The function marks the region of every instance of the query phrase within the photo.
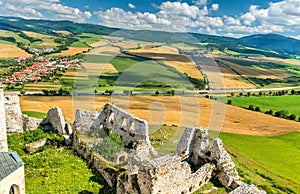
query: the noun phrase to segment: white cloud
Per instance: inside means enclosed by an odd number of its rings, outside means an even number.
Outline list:
[[[12,1],[8,0],[2,0],[0,10],[1,15],[12,16],[27,18],[37,18],[44,19],[42,18],[61,19],[67,19],[75,21],[84,21],[92,16],[91,12],[86,11],[82,11],[77,8],[75,8],[63,5],[60,2],[60,0],[42,0],[44,1],[36,0],[16,0]]]
[[[207,4],[207,0],[193,0],[193,3],[198,6],[203,6]]]
[[[103,11],[99,11],[95,13],[98,17],[102,24],[111,26],[115,27],[131,29],[142,29],[146,25],[148,30],[149,29],[172,31],[188,31],[192,28],[196,28],[205,27],[209,26],[214,27],[223,25],[222,18],[216,17],[209,17],[209,11],[206,5],[201,8],[193,5],[190,5],[184,2],[172,2],[168,1],[163,3],[157,7],[158,11],[156,13],[142,12],[133,13],[119,8],[113,8]]]
[[[211,10],[216,11],[219,9],[219,4],[212,4],[211,9]]]
[[[128,3],[128,7],[132,9],[135,9],[136,7],[134,4],[130,3]]]

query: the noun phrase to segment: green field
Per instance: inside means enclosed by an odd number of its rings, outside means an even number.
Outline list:
[[[39,152],[32,155],[25,152],[25,142],[30,143],[31,140],[39,139],[37,136],[41,138],[47,137],[53,140],[54,139],[58,140],[61,139],[54,134],[49,134],[42,132],[27,132],[29,133],[18,134],[9,136],[8,139],[9,149],[13,151],[17,151],[25,163],[25,177],[26,193],[30,194],[43,193],[96,193],[114,193],[107,184],[97,170],[91,170],[86,162],[75,154],[73,150],[69,148],[51,145],[44,146],[44,148]]]
[[[268,181],[272,187],[282,187],[280,190],[284,192],[290,189],[296,193],[300,193],[300,178],[299,174],[300,170],[300,162],[299,158],[300,154],[300,145],[298,144],[300,137],[300,133],[293,133],[285,135],[280,136],[268,137],[259,137],[243,135],[232,134],[226,133],[221,133],[219,137],[223,140],[224,144],[231,148],[231,152],[237,156],[238,159],[240,157],[249,159],[256,164],[252,166],[255,170],[253,171],[258,174],[262,173]],[[260,184],[259,182],[255,184]],[[239,167],[239,163],[237,166]],[[241,171],[244,169],[240,169]]]
[[[243,107],[248,109],[249,105],[254,105],[254,107],[259,106],[262,112],[264,112],[271,109],[274,111],[287,110],[290,114],[294,114],[299,117],[300,115],[300,108],[299,104],[300,100],[300,95],[296,95],[292,96],[291,95],[287,96],[272,96],[258,97],[254,96],[248,97],[238,97],[228,98],[228,100],[230,99],[232,100],[232,104],[238,106]]]
[[[78,41],[73,43],[71,46],[72,47],[83,48],[87,48],[91,46],[91,44],[97,42],[101,40],[102,36],[100,35],[93,34],[89,33],[84,33],[80,34],[73,37],[79,40]]]
[[[0,37],[11,37],[15,38],[16,42],[21,42],[25,44],[30,44],[30,41],[26,39],[21,37],[15,32],[3,30],[0,30]]]

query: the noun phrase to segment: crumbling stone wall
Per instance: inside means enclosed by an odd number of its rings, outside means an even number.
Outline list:
[[[159,156],[150,143],[149,139],[147,122],[133,116],[110,104],[106,104],[99,113],[95,113],[86,111],[77,111],[73,128],[73,145],[75,150],[94,165],[104,177],[111,186],[116,188],[117,193],[121,194],[144,193],[148,194],[161,193],[191,193],[197,190],[212,178],[218,179],[221,184],[233,193],[249,193],[264,194],[265,192],[260,190],[253,185],[248,185],[240,181],[235,165],[224,148],[221,140],[217,138],[213,140],[211,145],[207,130],[202,128],[192,127],[186,128],[177,146],[176,151],[173,156]],[[115,131],[119,133],[122,141],[128,149],[124,149],[127,154],[117,154],[123,157],[126,155],[126,162],[121,164],[108,162],[97,153],[93,153],[93,147],[97,142],[103,140],[93,137],[82,137],[81,134],[92,134],[98,132],[109,135],[108,134]]]
[[[7,138],[6,125],[6,117],[5,112],[4,97],[4,93],[2,89],[0,89],[0,152],[8,152]]]
[[[23,128],[23,116],[20,107],[20,103],[19,96],[15,95],[7,95],[6,93],[5,98],[5,110],[6,118],[7,132],[10,133],[21,133],[24,131]]]
[[[6,121],[7,133],[21,133],[26,131],[33,130],[37,129],[42,121],[42,119],[35,118],[31,117],[29,117],[21,112],[20,103],[20,99],[18,95],[12,94],[5,94],[4,100]]]

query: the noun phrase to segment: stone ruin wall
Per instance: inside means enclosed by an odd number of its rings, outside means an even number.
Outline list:
[[[110,186],[116,188],[117,193],[124,193],[128,194],[135,193],[154,193],[192,193],[200,188],[212,178],[216,179],[233,194],[238,192],[264,194],[265,192],[258,189],[253,185],[248,185],[240,181],[235,165],[224,148],[221,139],[214,139],[211,146],[207,130],[195,127],[187,127],[177,146],[177,149],[173,156],[159,156],[155,150],[151,145],[149,139],[147,122],[133,116],[112,105],[106,104],[98,113],[78,110],[76,114],[73,126],[73,147],[77,152],[93,164],[105,178]],[[93,153],[89,143],[76,134],[83,131],[105,130],[109,129],[118,131],[125,145],[134,145],[129,152],[126,165],[120,166],[107,161],[97,153]],[[194,166],[198,167],[192,171]]]
[[[5,110],[4,99],[4,93],[2,89],[0,89],[0,152],[7,152],[8,150],[7,139],[6,122]]]
[[[29,117],[21,112],[20,103],[20,99],[18,95],[12,94],[5,94],[4,97],[5,111],[6,121],[7,133],[20,133],[38,128],[40,124],[42,121],[42,119],[32,118],[34,117]]]

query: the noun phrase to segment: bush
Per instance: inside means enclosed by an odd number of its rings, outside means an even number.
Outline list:
[[[31,131],[27,132],[24,137],[25,143],[28,144],[33,142],[47,137],[47,133],[42,130],[43,129],[38,128],[38,129]]]
[[[295,114],[291,114],[289,117],[290,120],[296,120],[296,115]]]
[[[105,138],[97,145],[96,150],[98,153],[106,159],[109,160],[114,160],[116,155],[117,154],[123,151],[124,144],[120,138],[120,137],[119,133],[112,133],[107,137]]]
[[[256,106],[258,107],[255,107],[255,111],[261,112],[259,111],[261,111],[260,107]]]
[[[253,105],[249,105],[248,109],[250,110],[254,110],[254,106]]]
[[[227,104],[231,105],[232,104],[232,100],[228,100],[227,103]]]

